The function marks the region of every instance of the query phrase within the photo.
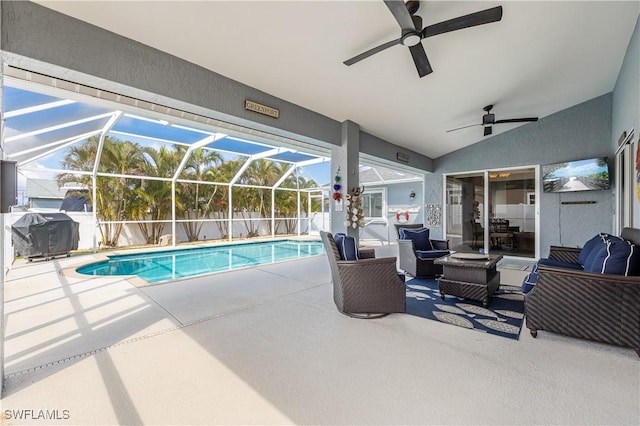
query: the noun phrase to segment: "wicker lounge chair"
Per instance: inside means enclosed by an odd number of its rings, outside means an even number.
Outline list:
[[[332,276],[334,301],[339,312],[357,318],[378,318],[393,313],[403,313],[406,309],[406,292],[403,278],[398,275],[395,257],[379,258],[362,258],[358,260],[341,260],[339,253],[332,234],[321,231],[320,233],[330,265]]]
[[[438,240],[432,239],[430,240],[434,253],[434,257],[426,258],[420,258],[416,253],[413,241],[400,239],[399,232],[401,228],[410,229],[418,229],[424,226],[421,224],[395,224],[396,232],[398,236],[398,249],[399,267],[408,274],[417,277],[433,277],[442,274],[442,265],[435,265],[434,260],[439,257],[449,254],[449,245],[447,240]]]
[[[630,276],[594,273],[571,269],[538,264],[537,285],[525,296],[526,325],[534,338],[540,330],[549,331],[580,338],[634,348],[640,357],[640,276]],[[578,263],[579,248],[552,246],[550,252],[549,259],[562,262]],[[621,237],[635,244],[636,249],[640,248],[640,229],[624,228]]]

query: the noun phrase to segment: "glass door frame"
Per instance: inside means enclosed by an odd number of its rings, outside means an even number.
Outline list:
[[[536,260],[540,258],[540,200],[541,182],[540,165],[523,165],[516,166],[476,170],[445,173],[442,174],[442,198],[443,212],[442,219],[443,238],[447,240],[447,220],[448,214],[447,191],[447,178],[472,174],[483,174],[484,196],[483,211],[482,215],[485,223],[482,224],[484,228],[484,247],[490,247],[489,211],[490,207],[489,202],[490,194],[489,187],[490,181],[489,174],[497,172],[514,170],[533,169],[535,177],[535,205],[534,212],[535,234],[534,240],[535,242],[534,257]],[[519,258],[519,256],[504,255],[505,258]]]
[[[624,227],[630,226],[633,220],[634,182],[635,159],[633,142],[635,133],[633,128],[628,131],[626,136],[622,137],[615,154],[615,196],[616,200],[615,219],[615,232],[618,236]]]

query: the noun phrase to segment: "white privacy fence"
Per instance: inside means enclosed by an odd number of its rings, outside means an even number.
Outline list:
[[[295,229],[287,235],[317,235],[320,230],[329,229],[329,215],[325,213],[312,213],[310,217],[303,216],[298,221],[294,218],[276,218],[275,222],[277,230],[276,235],[284,235],[286,231],[284,221],[295,221]],[[79,250],[92,250],[94,237],[100,242],[100,225],[96,226],[91,212],[66,212],[66,214],[79,224]],[[233,239],[247,238],[247,222],[253,222],[252,228],[257,230],[258,236],[270,236],[269,225],[271,218],[266,219],[255,213],[235,213],[232,221]],[[227,237],[228,219],[204,219],[196,222],[201,223],[200,240],[220,240]],[[119,247],[143,245],[147,243],[140,229],[139,222],[121,222],[123,227],[118,242]],[[6,254],[5,265],[10,266],[14,258],[14,251],[12,245],[12,236],[11,225],[28,212],[15,212],[3,215],[4,219],[3,242]],[[187,235],[182,226],[181,221],[177,221],[176,232],[176,243],[188,241]],[[161,234],[171,234],[171,220],[163,221],[165,226]],[[225,235],[221,235],[220,228],[224,229]]]

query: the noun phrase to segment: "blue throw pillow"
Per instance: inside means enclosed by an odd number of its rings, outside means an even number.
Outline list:
[[[433,249],[433,248],[429,239],[429,229],[425,228],[411,229],[403,228],[404,240],[413,240],[414,250],[419,251],[428,251]]]
[[[521,291],[525,294],[529,292],[534,288],[537,283],[538,273],[538,266],[536,262],[533,267],[531,272],[525,277],[522,284]]]
[[[358,260],[358,253],[356,245],[355,238],[354,238],[343,233],[336,233],[334,238],[341,260]]]
[[[358,254],[356,245],[355,238],[350,236],[345,236],[342,240],[342,251],[344,258],[343,260],[358,260]]]
[[[595,260],[601,258],[606,254],[602,254],[607,252],[607,244],[603,234],[601,237],[601,242],[597,244],[591,251],[586,258],[585,262],[583,265],[584,270],[592,273],[594,268],[601,268],[602,265],[601,260],[599,266],[593,264],[597,261]]]
[[[632,253],[629,260],[629,266],[628,275],[632,276],[636,276],[640,275],[640,247],[634,244],[631,244]]]
[[[334,236],[334,241],[336,245],[339,255],[340,259],[343,260],[345,259],[343,249],[343,245],[342,241],[346,236],[346,234],[342,233],[336,233]]]
[[[603,234],[598,234],[592,238],[585,243],[579,255],[579,262],[583,267],[586,263],[588,257],[592,252],[596,248],[604,243],[603,238]]]
[[[605,248],[598,251],[598,253],[594,258],[592,263],[586,271],[604,274],[627,275],[636,272],[638,260],[637,248],[629,242],[618,238],[607,239]]]

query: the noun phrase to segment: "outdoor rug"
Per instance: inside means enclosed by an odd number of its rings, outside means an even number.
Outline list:
[[[421,279],[415,278],[406,282],[407,293],[406,306],[406,313],[417,316],[512,339],[519,339],[520,332],[524,316],[524,299],[519,287],[501,285],[499,290],[495,293],[488,307],[484,308],[481,302],[448,295],[442,300],[439,293],[437,281],[433,279]]]

